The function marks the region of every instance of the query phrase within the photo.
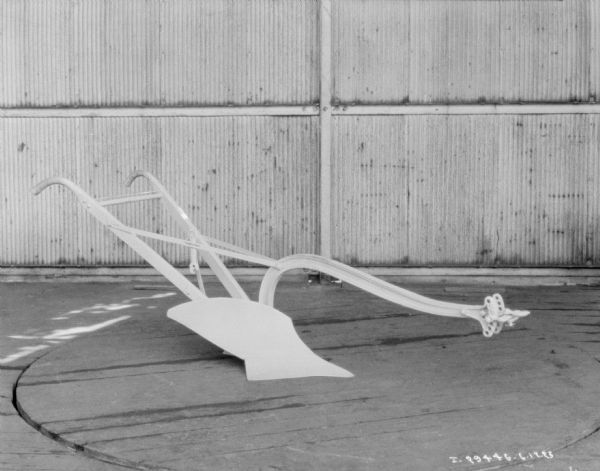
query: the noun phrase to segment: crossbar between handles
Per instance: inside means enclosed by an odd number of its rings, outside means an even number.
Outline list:
[[[157,193],[153,192],[144,192],[139,194],[127,195],[110,198],[101,198],[96,201],[102,206],[107,206],[125,204],[127,203],[143,201],[156,199],[160,199],[161,195]]]

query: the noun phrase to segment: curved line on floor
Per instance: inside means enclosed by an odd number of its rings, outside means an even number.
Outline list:
[[[17,391],[20,380],[31,366],[36,362],[64,345],[61,345],[57,348],[48,350],[30,363],[21,371],[13,387],[13,391],[12,404],[20,417],[29,425],[43,435],[59,444],[76,452],[88,458],[129,469],[141,471],[174,471],[169,468],[146,465],[92,449],[85,446],[66,439],[33,420],[23,408],[18,399]],[[600,432],[600,422],[598,422],[594,429],[580,437],[574,439],[570,442],[559,448],[552,450],[553,453],[570,448],[590,438],[594,435]],[[497,465],[490,468],[478,468],[483,471],[488,470],[498,470],[511,468],[515,466],[525,464],[521,461],[515,461],[515,462]],[[600,361],[588,352],[579,347],[575,347],[581,352],[586,354],[595,360],[600,364]],[[535,458],[527,461],[528,464],[544,461],[544,458]],[[424,341],[428,340],[426,337],[417,341]],[[526,329],[514,329],[513,331],[528,330]],[[475,335],[472,333],[466,335]]]
[[[121,458],[95,450],[66,439],[57,433],[53,432],[31,418],[21,405],[18,398],[18,385],[23,376],[33,364],[51,352],[53,352],[57,349],[52,349],[37,358],[23,368],[13,386],[12,395],[12,405],[20,417],[31,427],[46,437],[61,445],[74,451],[79,454],[88,458],[129,469],[144,471],[173,471],[168,468],[143,465],[137,462]]]

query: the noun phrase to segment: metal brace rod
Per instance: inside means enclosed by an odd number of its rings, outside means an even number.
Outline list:
[[[110,229],[156,240],[175,244],[197,250],[206,258],[207,255],[221,255],[257,264],[263,266],[272,267],[277,264],[277,260],[255,254],[250,255],[229,250],[219,248],[204,244],[155,233],[135,228],[121,224],[117,227],[108,225]]]
[[[253,256],[257,255],[256,253],[251,251],[232,244],[227,243],[211,237],[204,235],[204,239],[211,245],[230,250],[237,253],[245,254]]]
[[[132,195],[127,195],[111,198],[101,198],[97,200],[100,205],[106,207],[106,206],[122,204],[147,200],[160,199],[161,195],[155,192],[144,192]]]

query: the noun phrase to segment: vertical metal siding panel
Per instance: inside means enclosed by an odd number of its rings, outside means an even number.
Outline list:
[[[68,100],[68,47],[69,41],[68,32],[69,13],[64,3],[57,3],[46,0],[35,0],[27,3],[24,7],[23,25],[25,34],[24,41],[25,45],[24,76],[24,91],[19,104],[34,104],[38,106],[45,106],[49,104],[61,104]]]
[[[504,101],[587,101],[589,97],[590,25],[588,18],[588,0],[568,0],[561,2],[499,2],[501,10],[500,21],[501,86],[500,95]]]
[[[223,0],[204,2],[181,0],[166,2],[159,0],[72,0],[22,0],[3,3],[2,37],[8,36],[2,50],[2,61],[10,72],[0,80],[0,106],[112,106],[230,104],[301,104],[317,102],[318,92],[317,0],[251,1]]]
[[[410,195],[409,216],[410,261],[414,264],[432,264],[455,265],[481,263],[484,255],[483,239],[483,213],[485,206],[484,196],[488,161],[493,154],[494,138],[486,117],[452,116],[412,116],[409,122],[410,175],[409,180]],[[488,139],[480,139],[481,134],[487,134]]]
[[[102,70],[101,81],[95,88],[99,94],[96,98],[101,105],[117,104],[122,105],[142,105],[156,103],[156,93],[152,93],[158,86],[152,83],[154,62],[157,58],[157,53],[150,57],[146,53],[149,48],[154,50],[159,38],[159,31],[155,3],[144,0],[132,0],[124,2],[119,0],[109,0],[100,3],[101,9],[97,11],[97,2],[86,0],[83,13],[86,27],[92,26],[95,34],[86,36],[88,42],[81,45],[81,54],[84,55],[92,51],[94,61],[88,79],[97,80],[97,73]],[[85,104],[97,104],[87,99]],[[88,9],[92,10],[89,14]]]
[[[437,77],[441,81],[438,86],[441,91],[447,86],[447,100],[454,103],[485,101],[490,101],[494,102],[498,100],[498,85],[497,80],[499,65],[498,59],[499,39],[497,24],[500,2],[451,2],[447,7],[447,48],[449,56],[447,77]],[[425,30],[421,33],[427,34]],[[439,99],[443,98],[440,94]]]
[[[500,137],[500,153],[497,171],[497,190],[493,194],[497,200],[495,218],[486,229],[488,237],[492,238],[495,230],[497,242],[495,261],[502,265],[581,265],[585,263],[588,200],[587,177],[590,136],[587,116],[583,115],[503,116]]]
[[[73,238],[69,232],[78,229],[71,223],[69,211],[65,210],[65,203],[68,197],[64,191],[54,191],[44,197],[34,197],[31,193],[31,188],[42,179],[57,175],[62,175],[73,178],[76,169],[73,161],[64,158],[63,143],[56,137],[61,137],[61,128],[65,123],[49,120],[44,122],[34,119],[2,119],[0,123],[3,129],[3,136],[0,172],[2,184],[0,191],[0,216],[2,220],[2,236],[1,263],[7,265],[58,265],[66,263]]]
[[[81,140],[82,152],[79,159],[79,169],[76,181],[95,198],[122,195],[134,191],[124,187],[128,177],[134,170],[147,170],[156,174],[160,167],[161,152],[160,133],[156,118],[86,118],[78,120],[81,127],[72,140]],[[82,262],[91,265],[127,265],[144,263],[140,257],[93,218],[81,211],[79,245]],[[112,207],[108,209],[125,224],[152,231],[161,230],[158,201],[149,201]],[[149,243],[160,251],[161,244]],[[141,188],[136,185],[136,192]]]
[[[598,260],[595,237],[600,216],[596,216],[599,147],[595,116],[577,115],[517,116],[421,116],[399,117],[340,117],[336,119],[337,131],[334,136],[333,182],[334,208],[334,256],[350,263],[360,264],[473,265],[521,266],[554,266],[583,265],[590,259]],[[408,155],[407,169],[401,171],[392,167],[400,155]],[[406,142],[401,134],[405,128],[407,133]]]
[[[500,5],[496,2],[458,2],[436,1],[434,2],[411,2],[410,21],[411,66],[410,89],[410,102],[421,103],[431,103],[493,101],[497,99],[498,46],[499,42],[497,22]]]
[[[586,265],[591,265],[598,266],[600,263],[600,160],[600,115],[589,115],[589,150],[586,169],[587,179],[587,228],[585,237],[586,241]]]
[[[3,95],[0,100],[7,105],[32,106],[83,105],[97,106],[109,104],[147,104],[149,91],[146,82],[152,75],[153,57],[146,57],[146,51],[152,51],[157,40],[158,25],[148,24],[148,18],[152,16],[152,5],[143,0],[97,2],[88,0],[80,0],[76,2],[47,0],[13,2],[22,5],[23,14],[19,15],[13,10],[8,19],[23,29],[23,70],[12,75],[11,80],[24,82],[21,93],[15,97]]]
[[[522,129],[523,121],[509,116],[499,116],[499,125],[498,154],[497,165],[494,169],[495,177],[492,183],[491,206],[493,210],[487,215],[485,227],[486,234],[493,243],[494,264],[498,264],[502,262],[509,265],[516,263],[508,256],[510,252],[509,243],[513,241],[512,234],[514,230],[514,222],[513,200],[521,201],[520,191],[524,184],[518,178],[528,173],[521,171],[515,171],[515,162],[519,161],[515,147],[514,131]]]
[[[161,76],[163,102],[175,104],[270,104],[277,103],[292,104],[316,102],[318,94],[317,31],[316,18],[318,3],[314,0],[272,2],[268,0],[256,0],[252,2],[229,0],[202,3],[192,0],[180,0],[161,4]]]
[[[388,117],[344,117],[336,117],[332,156],[333,242],[332,254],[334,258],[356,265],[373,264],[384,265],[405,263],[408,257],[408,235],[407,216],[409,162],[406,139],[406,118],[402,116]]]
[[[227,166],[226,160],[229,156],[232,143],[228,142],[229,130],[233,124],[233,118],[198,119],[190,118],[161,118],[161,138],[165,145],[165,156],[162,161],[162,182],[190,217],[201,233],[227,241],[232,242],[231,234],[224,235],[221,231],[227,231],[228,227],[222,222],[228,209],[217,200],[221,194],[229,194],[232,189],[232,182],[228,182],[227,188],[220,188],[218,179],[223,167]],[[181,264],[189,263],[189,250],[170,246],[167,250],[169,259]],[[164,212],[164,233],[183,236],[176,223]]]
[[[499,161],[504,144],[502,140],[502,129],[505,123],[506,116],[489,116],[472,116],[473,120],[477,121],[481,120],[478,127],[479,130],[477,134],[480,163],[483,167],[479,177],[481,181],[482,214],[482,221],[481,250],[478,264],[484,266],[493,266],[496,262],[499,240],[499,228],[503,223],[503,215],[499,213],[498,195],[513,191],[503,184]]]
[[[118,195],[145,189],[146,185],[138,181],[132,191],[123,186],[130,172],[137,169],[149,170],[162,179],[200,228],[210,235],[274,257],[280,257],[293,253],[315,253],[318,233],[318,127],[316,118],[229,118],[154,118],[2,119],[2,163],[0,177],[2,183],[0,212],[3,222],[0,263],[23,265],[117,265],[146,264],[138,256],[85,212],[70,192],[54,187],[37,198],[30,194],[31,187],[42,179],[54,176],[64,176],[71,179],[95,197]],[[155,201],[111,208],[112,212],[125,223],[149,230],[181,235]],[[188,252],[165,244],[151,244],[174,262],[187,264]]]
[[[275,3],[268,0],[199,2],[190,0],[167,2],[159,0],[108,0],[101,2],[90,0],[23,0],[3,3],[5,44],[15,46],[3,48],[7,63],[0,103],[5,106],[210,104],[303,103],[317,100],[317,0],[287,0]],[[599,71],[597,46],[599,6],[588,0],[566,0],[562,2],[406,2],[339,0],[334,3],[334,29],[339,47],[334,61],[339,99],[344,102],[401,102],[407,99],[407,75],[410,68],[410,95],[412,102],[477,101],[537,101],[586,100],[596,97]]]
[[[578,0],[573,8],[568,27],[571,38],[569,42],[570,47],[568,51],[564,52],[561,57],[564,65],[563,70],[568,74],[568,78],[571,82],[571,89],[569,93],[568,99],[574,101],[589,101],[593,100],[590,84],[590,65],[593,60],[592,57],[593,52],[591,38],[594,29],[598,26],[590,16],[591,4],[598,3],[590,0]]]
[[[523,120],[513,120],[513,116],[500,117],[501,124],[499,139],[499,156],[493,195],[496,203],[496,211],[489,215],[489,224],[485,226],[489,237],[495,239],[494,260],[496,264],[504,263],[508,265],[513,265],[520,262],[514,259],[514,249],[511,245],[516,237],[514,233],[522,222],[515,223],[516,217],[520,215],[513,207],[516,201],[518,205],[522,201],[521,190],[525,187],[520,177],[525,177],[529,174],[525,169],[517,168],[522,159],[518,157],[518,149],[523,147],[520,142],[516,145],[515,132],[522,133]]]
[[[318,217],[318,151],[317,122],[315,118],[224,117],[220,118],[188,118],[162,119],[162,145],[164,156],[162,173],[166,188],[171,190],[195,223],[203,233],[275,258],[295,253],[312,253],[316,250]],[[188,255],[186,250],[169,249],[169,257],[179,263],[187,263]],[[176,228],[172,222],[165,222],[165,232],[176,233]]]
[[[585,265],[585,240],[587,211],[586,174],[589,149],[589,134],[588,117],[584,115],[574,115],[565,117],[551,116],[547,121],[547,127],[549,136],[547,155],[543,160],[551,159],[550,165],[540,165],[540,171],[544,173],[546,183],[544,187],[534,184],[537,190],[536,203],[532,211],[533,216],[541,210],[552,214],[548,219],[547,237],[553,239],[553,243],[548,245],[555,247],[550,258],[541,262],[565,265],[573,264],[578,265]],[[543,121],[544,129],[546,129],[546,120],[540,117],[538,121]],[[543,207],[549,206],[550,211]],[[535,258],[533,263],[539,263]]]
[[[409,46],[410,2],[393,2],[378,0],[334,0],[332,4],[333,55],[334,101],[352,103],[404,102],[408,100],[408,82],[410,66]]]
[[[481,264],[542,266],[600,264],[598,244],[600,159],[599,120],[595,115],[473,116],[338,117],[334,142],[334,255],[348,262],[363,264]],[[127,174],[135,169],[148,169],[164,180],[198,225],[209,234],[275,257],[295,252],[314,252],[318,233],[318,131],[317,118],[89,118],[67,119],[5,118],[1,120],[0,215],[3,221],[1,263],[22,265],[135,264],[143,262],[81,209],[71,193],[54,187],[38,198],[30,194],[30,188],[45,177],[68,176],[97,197],[123,193]],[[127,223],[149,229],[175,233],[154,202],[149,202],[114,211]],[[175,262],[187,264],[187,252],[161,248]],[[144,189],[139,182],[133,192]]]
[[[60,265],[125,264],[138,263],[140,259],[83,210],[77,199],[66,189],[53,187],[35,198],[30,192],[32,186],[47,177],[62,176],[71,179],[96,197],[125,193],[124,184],[127,173],[136,167],[152,169],[152,153],[148,154],[139,138],[144,136],[140,120],[104,119],[32,119],[2,119],[7,144],[3,156],[5,219],[11,221],[7,229],[9,233],[3,240],[11,240],[10,249],[2,255],[2,263],[26,265]],[[113,212],[125,222],[141,227],[152,218],[150,203],[141,203],[136,207],[118,208]]]
[[[590,0],[567,0],[560,2],[541,2],[433,1],[393,2],[381,0],[337,0],[334,4],[334,41],[335,99],[341,103],[443,103],[539,101],[543,102],[588,101],[590,97],[590,73],[591,35],[597,27],[590,17]]]
[[[23,8],[24,4],[16,2],[0,2],[0,106],[17,106],[19,97],[23,96],[22,85],[22,78],[24,75],[24,39],[23,22],[24,13]]]
[[[162,103],[170,103],[179,104],[199,102],[204,92],[215,100],[224,100],[227,95],[227,80],[222,80],[223,68],[228,69],[229,54],[218,55],[213,52],[214,43],[220,42],[224,51],[228,49],[228,43],[224,31],[227,27],[219,22],[226,23],[229,19],[224,2],[208,2],[204,8],[199,2],[181,1],[161,3],[160,70]]]
[[[590,96],[590,101],[600,101],[600,2],[592,0],[590,0],[589,7],[590,41],[590,74],[589,78]]]
[[[447,101],[447,94],[443,88],[440,91],[440,83],[447,83],[448,73],[448,28],[447,24],[448,4],[444,0],[427,2],[410,2],[410,101],[414,103],[422,103]]]
[[[52,120],[46,123],[40,120],[31,119],[22,121],[24,125],[21,129],[26,147],[30,144],[31,155],[28,162],[32,167],[22,169],[30,172],[30,179],[20,190],[23,200],[39,199],[31,194],[31,188],[40,180],[48,176],[63,175],[73,177],[76,171],[76,162],[65,157],[64,140],[64,124],[57,120]],[[71,195],[66,191],[59,190],[58,194],[34,203],[33,207],[40,203],[38,207],[41,211],[29,221],[23,220],[24,225],[21,231],[16,232],[17,236],[25,234],[34,236],[44,247],[43,257],[46,261],[40,263],[63,265],[68,264],[73,240],[73,230],[77,231],[77,225],[72,223],[72,212],[69,208]],[[36,244],[28,243],[26,249],[26,260],[31,261],[36,259]],[[47,227],[49,237],[41,239],[38,230],[38,226]]]

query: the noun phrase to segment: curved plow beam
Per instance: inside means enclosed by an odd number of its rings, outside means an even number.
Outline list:
[[[505,308],[502,298],[498,293],[486,298],[483,305],[468,305],[438,301],[415,293],[391,284],[373,276],[339,262],[315,255],[294,255],[281,259],[267,271],[260,286],[259,303],[273,306],[275,290],[280,279],[285,272],[296,269],[308,269],[318,271],[339,279],[350,284],[391,302],[419,311],[435,315],[442,316],[463,318],[467,317],[477,320],[481,325],[484,336],[489,337],[500,332],[505,323],[511,326],[519,319],[528,315],[530,311],[518,311]]]

